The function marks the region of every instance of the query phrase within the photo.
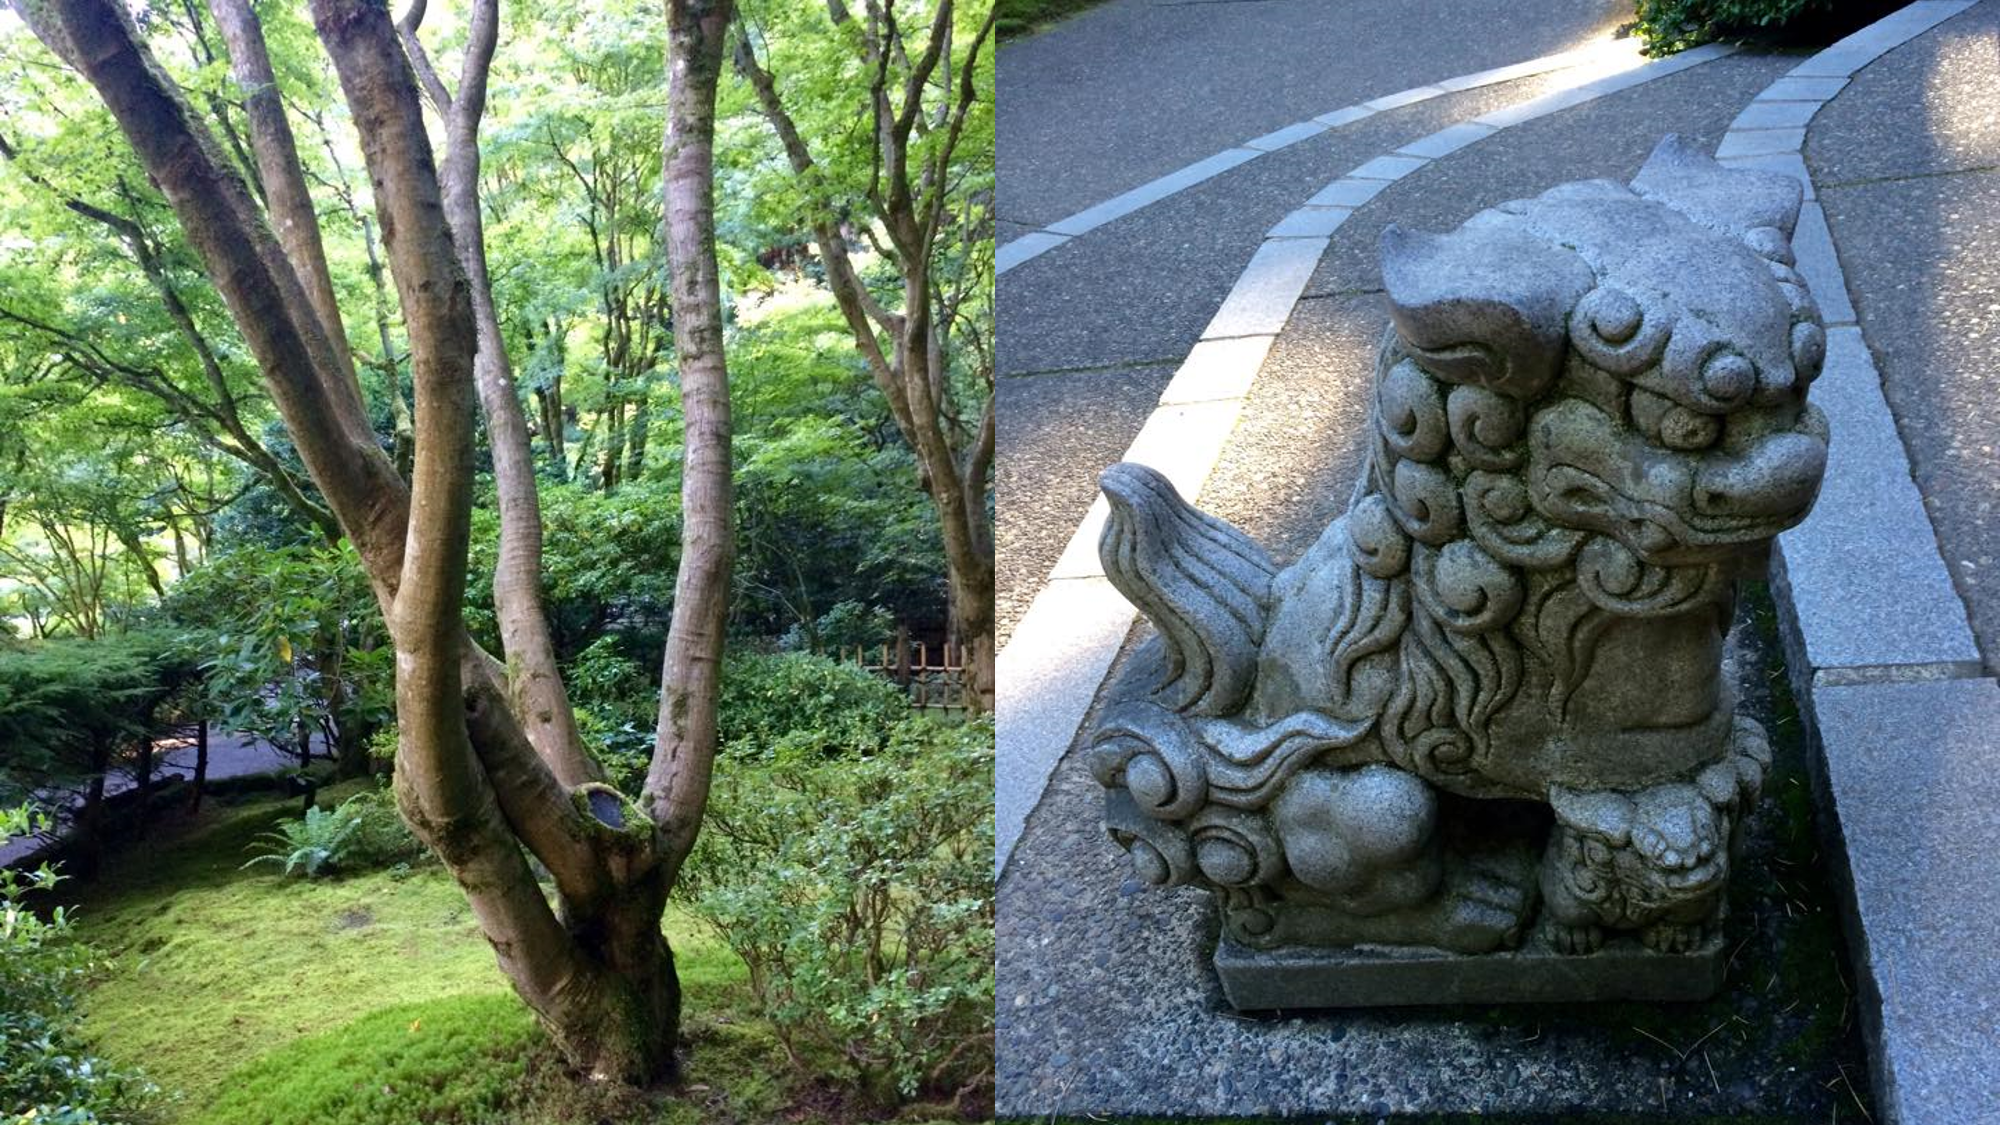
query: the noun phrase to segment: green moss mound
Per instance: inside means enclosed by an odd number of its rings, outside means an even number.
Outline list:
[[[196,1125],[379,1125],[382,1121],[421,1125],[486,1125],[512,1119],[507,1112],[519,1095],[537,1033],[531,1013],[510,994],[476,994],[398,1005],[376,1011],[334,1030],[300,1038],[236,1070],[224,1080],[221,1097],[191,1119]]]

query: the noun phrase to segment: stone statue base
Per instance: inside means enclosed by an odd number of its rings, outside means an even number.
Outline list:
[[[1665,1002],[1699,1002],[1715,996],[1723,984],[1727,959],[1724,936],[1717,933],[1691,952],[1661,955],[1629,937],[1617,938],[1592,955],[1559,954],[1537,934],[1519,950],[1472,955],[1409,947],[1249,949],[1224,937],[1215,954],[1215,964],[1227,1000],[1235,1009],[1249,1011],[1290,1009],[1625,1000]]]

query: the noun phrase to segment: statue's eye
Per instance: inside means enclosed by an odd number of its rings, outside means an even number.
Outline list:
[[[1698,451],[1712,446],[1722,434],[1721,418],[1695,411],[1666,397],[1639,387],[1631,390],[1630,406],[1633,423],[1648,440],[1667,449],[1686,452]]]
[[[1720,435],[1722,428],[1721,420],[1715,416],[1698,413],[1676,404],[1664,414],[1659,425],[1659,441],[1669,449],[1690,452],[1708,448],[1713,445]]]
[[[1704,362],[1700,374],[1702,389],[1715,400],[1724,404],[1733,404],[1746,398],[1756,386],[1756,370],[1751,361],[1739,353],[1725,350],[1715,353]]]

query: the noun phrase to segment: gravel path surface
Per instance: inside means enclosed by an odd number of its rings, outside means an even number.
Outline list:
[[[1426,21],[1438,27],[1477,27],[1478,35],[1412,34],[1409,5],[1401,0],[1262,0],[1246,3],[1190,3],[1185,0],[1115,0],[1040,34],[1004,45],[998,56],[997,144],[1000,217],[1014,223],[1038,227],[1252,137],[1341,107],[1433,82],[1584,45],[1632,19],[1630,5],[1619,0],[1453,0],[1427,5]]]

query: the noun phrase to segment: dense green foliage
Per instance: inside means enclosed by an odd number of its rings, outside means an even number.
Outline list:
[[[47,864],[27,874],[0,868],[0,1123],[47,1125],[127,1125],[143,1116],[157,1091],[143,1077],[97,1059],[81,1038],[79,1004],[85,976],[97,961],[93,949],[75,939],[70,913],[59,907],[40,915],[27,902],[30,893],[51,891],[60,878]],[[34,828],[26,809],[0,809],[0,843]]]
[[[308,878],[350,873],[414,862],[428,854],[396,810],[392,797],[384,789],[357,793],[331,809],[315,806],[307,809],[301,818],[286,818],[258,839],[265,851],[244,864],[246,868],[267,862],[279,866],[285,875],[301,875]]]
[[[1798,21],[1826,15],[1836,9],[1836,0],[1636,0],[1636,31],[1645,41],[1648,54],[1665,55],[1705,43],[1746,34],[1775,32]]]
[[[839,757],[782,751],[767,762],[734,762],[718,776],[707,827],[688,876],[696,910],[743,959],[763,1008],[794,1055],[822,1073],[847,1074],[885,1103],[927,1094],[950,1098],[955,1090],[990,1082],[993,979],[992,818],[993,753],[991,727],[909,719],[873,752]]]
[[[805,653],[740,653],[732,655],[725,668],[720,716],[723,751],[733,755],[794,756],[859,752],[879,745],[909,713],[909,701],[901,688],[859,666]]]
[[[218,552],[171,587],[162,612],[200,648],[205,677],[201,713],[230,730],[252,734],[298,754],[308,736],[317,736],[321,749],[345,738],[363,742],[393,715],[392,655],[377,603],[351,547],[344,543],[336,548],[322,544],[248,545]]]
[[[171,705],[197,680],[197,673],[180,637],[149,631],[94,641],[71,639],[0,648],[0,799],[53,783],[77,779],[104,768],[113,753],[148,733],[158,712]]]

